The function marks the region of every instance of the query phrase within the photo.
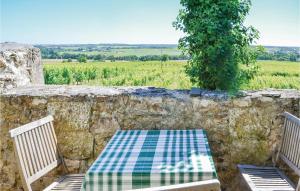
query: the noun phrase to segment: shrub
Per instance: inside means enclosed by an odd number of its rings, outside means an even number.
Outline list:
[[[86,63],[87,61],[87,60],[86,56],[81,56],[77,59],[79,63]]]
[[[290,74],[286,72],[274,72],[270,75],[275,76],[284,76],[282,77],[290,76]]]
[[[70,84],[71,80],[71,76],[67,68],[62,68],[64,69],[52,69],[44,70],[44,76],[45,84]]]
[[[119,79],[121,80],[116,80],[112,81],[112,84],[115,86],[121,86],[125,84],[126,82],[126,80],[124,79]]]
[[[89,68],[84,71],[86,79],[89,81],[89,80],[93,80],[96,79],[97,75],[96,68]]]
[[[102,71],[102,77],[105,79],[109,78],[110,74],[110,72],[109,68],[104,68]]]
[[[66,84],[70,84],[71,80],[71,75],[68,69],[67,68],[63,68],[62,71],[62,76],[64,80],[64,81]]]
[[[73,77],[77,84],[77,85],[83,81],[84,79],[84,75],[82,71],[80,70],[78,70],[73,73]]]

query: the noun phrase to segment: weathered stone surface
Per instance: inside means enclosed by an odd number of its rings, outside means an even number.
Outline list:
[[[0,93],[6,89],[12,89],[10,88],[21,86],[33,84],[44,84],[44,80],[43,76],[40,51],[39,49],[28,45],[24,45],[13,43],[0,43]]]
[[[271,163],[272,153],[276,150],[280,136],[280,132],[283,122],[282,112],[287,111],[299,116],[299,100],[300,92],[296,90],[277,90],[247,91],[236,98],[228,97],[226,93],[203,91],[199,97],[190,97],[189,91],[166,90],[161,88],[149,88],[145,87],[135,88],[131,87],[123,88],[112,88],[77,86],[34,86],[30,87],[19,87],[5,92],[0,95],[0,108],[1,112],[0,119],[0,147],[1,151],[0,160],[0,190],[14,190],[20,188],[21,183],[14,158],[12,142],[8,134],[9,130],[52,113],[54,117],[54,123],[59,145],[63,155],[67,160],[67,166],[74,172],[85,172],[102,150],[115,132],[119,129],[177,129],[204,128],[208,133],[208,137],[219,176],[224,190],[240,190],[235,186],[240,184],[237,174],[236,164],[240,163],[263,164]],[[54,173],[43,179],[38,188],[50,182],[52,177],[58,175]]]

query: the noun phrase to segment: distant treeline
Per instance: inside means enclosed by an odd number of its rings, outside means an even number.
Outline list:
[[[80,53],[60,53],[60,54],[56,51],[50,48],[42,48],[41,50],[43,59],[62,59],[69,60],[67,59],[77,60],[83,57],[84,57],[89,60],[102,61],[106,60],[115,61],[158,61],[163,59],[166,55],[151,55],[138,56],[134,55],[122,56],[118,56],[99,54],[91,55]],[[259,60],[268,60],[289,61],[300,61],[300,54],[297,52],[289,52],[276,51],[272,52],[260,52],[257,58]],[[189,58],[188,56],[182,55],[167,55],[168,56],[168,60],[188,60]]]
[[[300,61],[300,54],[295,52],[290,52],[286,53],[284,52],[277,51],[275,52],[270,53],[268,52],[260,52],[257,58],[259,60],[269,60],[286,61]]]
[[[135,55],[121,56],[105,55],[101,54],[89,55],[80,53],[76,54],[72,53],[65,53],[59,54],[51,49],[41,49],[43,59],[66,59],[64,60],[70,59],[74,60],[73,59],[77,60],[83,57],[87,58],[88,60],[105,61],[103,60],[118,61],[157,61],[162,60],[165,55],[151,55],[137,56]],[[187,56],[183,55],[168,55],[168,59],[171,60],[187,60],[188,58]]]

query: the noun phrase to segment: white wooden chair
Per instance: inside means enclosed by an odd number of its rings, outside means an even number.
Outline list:
[[[41,119],[19,127],[11,130],[10,134],[13,139],[15,150],[16,155],[20,173],[23,185],[25,191],[32,191],[31,184],[55,168],[62,163],[64,165],[64,169],[67,171],[66,167],[57,147],[57,140],[52,122],[54,117],[48,116]],[[84,174],[74,174],[72,175],[66,175],[61,177],[44,190],[80,190]]]
[[[243,177],[251,190],[256,191],[300,191],[300,178],[297,187],[277,168],[275,167],[259,167],[251,165],[237,165]],[[290,113],[284,112],[285,119],[282,137],[280,148],[275,160],[274,165],[275,166],[279,158],[284,162],[299,176],[300,176],[300,119]]]

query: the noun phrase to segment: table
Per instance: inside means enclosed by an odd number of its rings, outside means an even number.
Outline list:
[[[153,187],[198,181],[216,179],[217,176],[207,139],[206,131],[199,129],[194,129],[192,130],[121,130],[116,132],[101,154],[91,166],[86,174],[82,189],[87,191],[92,190],[128,190]]]

